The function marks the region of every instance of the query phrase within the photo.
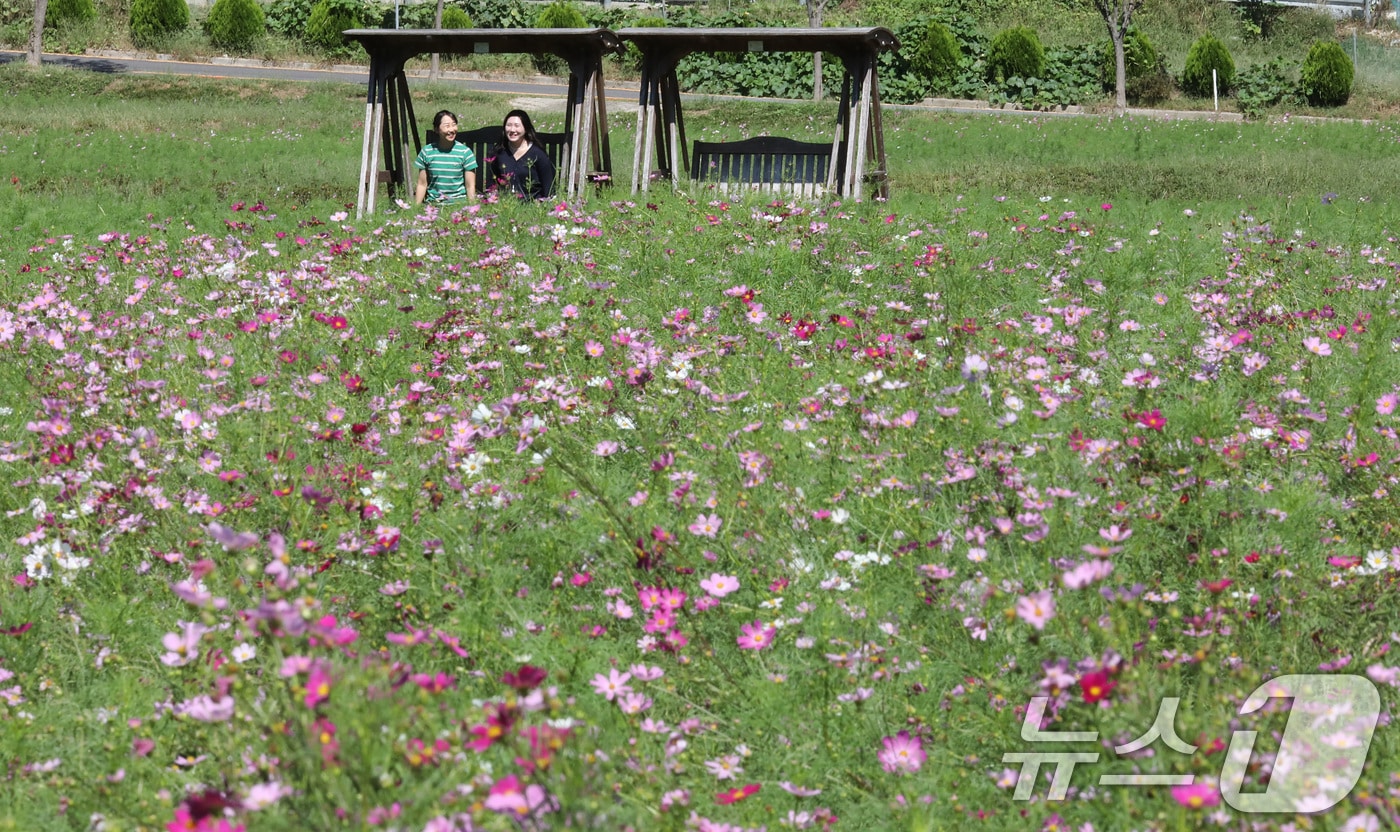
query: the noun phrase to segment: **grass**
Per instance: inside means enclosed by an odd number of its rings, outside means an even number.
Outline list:
[[[896,180],[891,202],[797,204],[658,192],[632,202],[624,185],[582,207],[486,203],[455,214],[393,210],[357,223],[346,215],[358,163],[362,92],[353,86],[94,76],[0,68],[0,275],[0,454],[7,486],[0,499],[0,755],[0,829],[252,829],[780,828],[922,829],[1180,828],[1393,823],[1396,738],[1378,729],[1359,786],[1321,817],[1242,815],[1217,804],[1224,748],[1239,727],[1260,732],[1249,789],[1287,769],[1278,710],[1240,716],[1246,694],[1279,674],[1339,671],[1374,679],[1389,715],[1400,675],[1386,649],[1396,612],[1397,311],[1392,289],[1396,265],[1390,125],[1241,124],[892,114],[887,133]],[[1097,731],[1100,760],[1075,771],[1073,801],[1012,800],[1026,706],[1044,692],[1056,731]],[[828,108],[723,102],[688,112],[692,136],[819,133]],[[1198,750],[1127,759],[1113,752],[1152,726],[1163,696],[1181,697],[1174,733]],[[1092,786],[1100,773],[1192,774],[1198,789]],[[1370,739],[1362,722],[1342,715],[1328,729],[1329,749]],[[480,96],[458,110],[503,113],[506,101]],[[424,87],[424,106],[461,93]],[[619,112],[615,151],[631,141]]]
[[[30,197],[0,206],[0,223],[37,233],[81,219],[95,233],[124,207],[144,206],[144,213],[211,217],[235,199],[278,197],[294,205],[353,206],[363,119],[362,90],[353,85],[266,82],[232,83],[212,79],[111,76],[50,67],[37,76],[18,66],[0,67],[7,105],[0,114],[0,160],[16,194]],[[958,116],[891,109],[885,118],[895,198],[902,194],[969,195],[1061,193],[1122,199],[1174,200],[1191,205],[1220,202],[1246,209],[1264,202],[1314,205],[1328,192],[1348,200],[1385,199],[1400,186],[1400,170],[1374,162],[1390,153],[1397,138],[1390,124],[1233,124],[1010,116]],[[833,105],[760,103],[727,99],[690,106],[687,121],[690,139],[740,138],[763,132],[816,140],[830,135]],[[426,84],[414,86],[416,110],[424,114],[445,103],[486,124],[504,106],[497,97]],[[610,115],[618,192],[630,191],[628,163],[636,116],[616,110]],[[541,127],[555,129],[559,115],[541,114]],[[49,153],[60,146],[83,152]]]

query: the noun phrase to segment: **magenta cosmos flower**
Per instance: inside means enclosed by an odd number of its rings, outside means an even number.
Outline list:
[[[742,649],[760,650],[769,647],[776,635],[776,628],[770,627],[765,628],[762,622],[757,620],[749,624],[741,625],[741,635],[736,639],[738,646]]]
[[[883,738],[884,749],[878,753],[877,757],[882,764],[886,772],[893,773],[901,772],[913,773],[919,770],[926,759],[926,753],[919,738],[913,737],[905,730],[892,737],[888,736]]]

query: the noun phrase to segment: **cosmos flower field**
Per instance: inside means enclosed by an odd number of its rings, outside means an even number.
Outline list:
[[[87,237],[50,234],[10,257],[0,319],[0,524],[0,754],[0,818],[16,829],[194,830],[829,829],[1378,829],[1400,822],[1392,709],[1396,694],[1400,361],[1394,216],[1383,204],[1325,199],[1299,224],[1227,209],[1137,206],[1035,193],[882,204],[604,195],[583,207],[483,204],[457,213],[395,210],[367,220],[240,200],[212,228],[157,218]],[[1245,785],[1261,791],[1273,775],[1284,709],[1240,716],[1243,699],[1264,681],[1294,673],[1360,674],[1379,688],[1383,710],[1359,785],[1320,815],[1242,815],[1222,803],[1218,783],[1233,731],[1259,731]],[[1099,753],[1052,802],[1050,766],[1015,800],[1031,698],[1043,730],[1094,732],[1097,739],[1053,747]],[[1179,697],[1173,747],[1113,751],[1148,731],[1165,696]],[[1098,785],[1102,774],[1192,776],[1184,786]],[[1361,742],[1355,715],[1334,715],[1337,748]],[[1336,784],[1314,783],[1298,810],[1317,808]]]

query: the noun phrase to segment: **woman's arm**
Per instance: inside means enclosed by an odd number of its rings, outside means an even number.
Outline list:
[[[553,196],[556,171],[553,163],[543,149],[536,144],[535,148],[538,152],[534,168],[539,178],[540,188],[538,198],[547,198]]]
[[[428,185],[428,175],[426,169],[420,169],[418,177],[416,189],[415,204],[422,204],[426,196]]]

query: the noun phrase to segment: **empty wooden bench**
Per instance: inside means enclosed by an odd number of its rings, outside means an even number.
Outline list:
[[[801,196],[817,196],[826,190],[832,155],[832,143],[803,142],[781,137],[757,137],[733,142],[695,142],[690,165],[692,180],[716,183],[721,192],[751,189]]]

